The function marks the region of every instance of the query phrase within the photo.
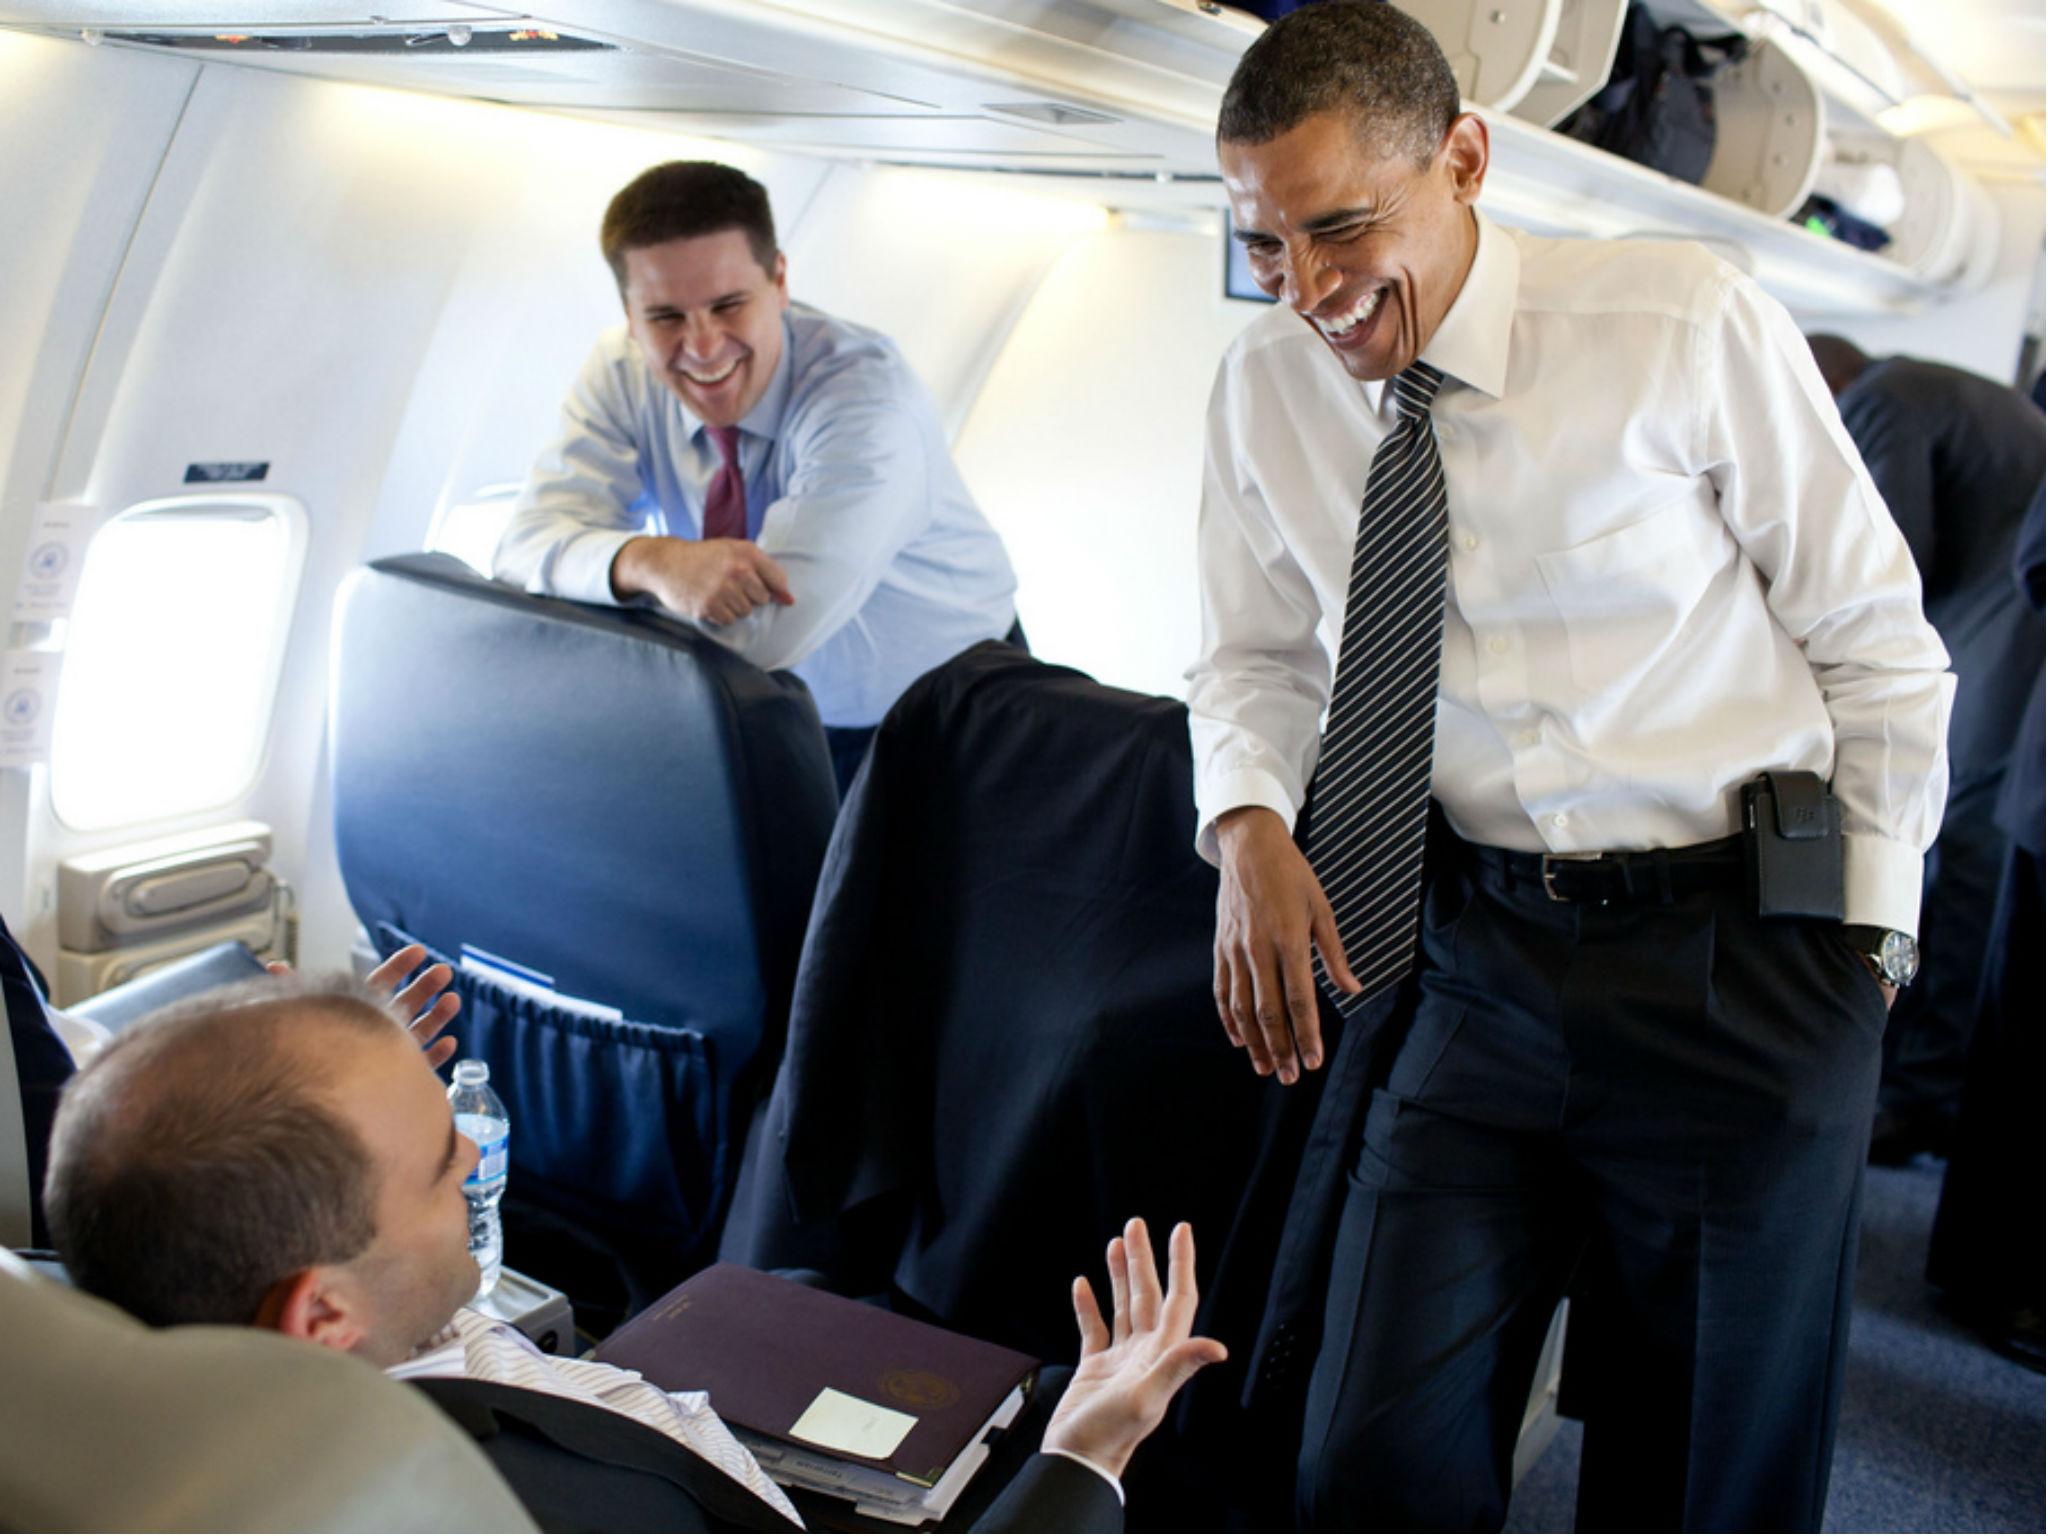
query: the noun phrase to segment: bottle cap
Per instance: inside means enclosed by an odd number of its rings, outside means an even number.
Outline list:
[[[486,1083],[489,1079],[489,1066],[481,1060],[469,1059],[456,1064],[453,1074],[453,1080],[458,1085],[468,1086]]]

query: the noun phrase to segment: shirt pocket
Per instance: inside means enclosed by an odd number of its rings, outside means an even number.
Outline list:
[[[1728,564],[1733,544],[1714,508],[1689,493],[1634,522],[1567,549],[1537,555],[1536,564],[1566,637],[1572,681],[1579,690],[1594,695],[1643,681],[1681,634],[1713,579]]]

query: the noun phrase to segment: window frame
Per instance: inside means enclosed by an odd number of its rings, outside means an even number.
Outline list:
[[[256,743],[249,770],[232,791],[217,800],[113,822],[80,822],[67,815],[60,799],[54,736],[49,764],[49,805],[52,816],[71,833],[94,836],[186,821],[235,807],[259,784],[269,763],[275,734],[279,693],[301,594],[310,541],[310,518],[305,505],[294,496],[274,492],[209,490],[135,502],[106,517],[94,530],[84,552],[79,593],[89,577],[94,546],[115,525],[150,517],[198,521],[219,520],[222,513],[242,512],[235,520],[276,519],[284,534],[285,546],[280,577],[282,588],[265,661],[258,672]],[[75,593],[71,617],[63,621],[63,650],[68,657],[74,643],[77,606]],[[71,675],[67,666],[58,679],[58,723]]]

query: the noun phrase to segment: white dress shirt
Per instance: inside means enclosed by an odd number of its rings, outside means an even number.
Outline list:
[[[801,1526],[803,1522],[786,1496],[712,1409],[706,1393],[664,1391],[647,1382],[638,1373],[600,1362],[573,1360],[547,1354],[511,1326],[464,1307],[447,1327],[406,1361],[388,1370],[394,1378],[453,1377],[499,1383],[589,1403],[627,1416],[674,1439]]]
[[[1525,851],[1587,852],[1686,846],[1738,831],[1740,785],[1766,769],[1813,771],[1830,779],[1843,807],[1847,921],[1916,931],[1923,855],[1936,833],[1946,793],[1947,654],[1922,614],[1918,574],[1789,316],[1748,278],[1691,243],[1558,241],[1505,231],[1477,214],[1478,246],[1468,278],[1421,357],[1448,375],[1432,411],[1446,479],[1451,542],[1432,792],[1466,840]],[[1210,408],[1199,552],[1204,614],[1203,653],[1189,674],[1200,849],[1215,860],[1214,818],[1238,806],[1269,806],[1292,826],[1313,773],[1343,621],[1357,521],[1373,452],[1397,420],[1385,385],[1357,383],[1301,317],[1278,305],[1247,328],[1222,361]]]
[[[704,632],[763,669],[791,669],[808,684],[827,726],[873,726],[911,681],[977,642],[1006,636],[1015,621],[1015,578],[1003,545],[959,477],[933,403],[893,344],[880,334],[794,304],[785,319],[783,354],[768,389],[738,425],[749,536],[782,565],[796,603],[763,607],[731,625],[701,624]],[[652,374],[622,325],[601,336],[564,403],[561,434],[536,461],[493,558],[493,575],[539,594],[612,605],[611,567],[621,545],[642,534],[701,538],[705,495],[722,462],[703,424]]]

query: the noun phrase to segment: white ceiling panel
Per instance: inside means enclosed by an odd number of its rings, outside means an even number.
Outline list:
[[[366,24],[374,18],[395,23],[490,20],[523,15],[522,9],[497,9],[455,0],[261,0],[258,5],[239,0],[0,0],[0,25],[63,27],[231,28],[252,22],[252,12],[260,12],[265,25],[282,27]]]

